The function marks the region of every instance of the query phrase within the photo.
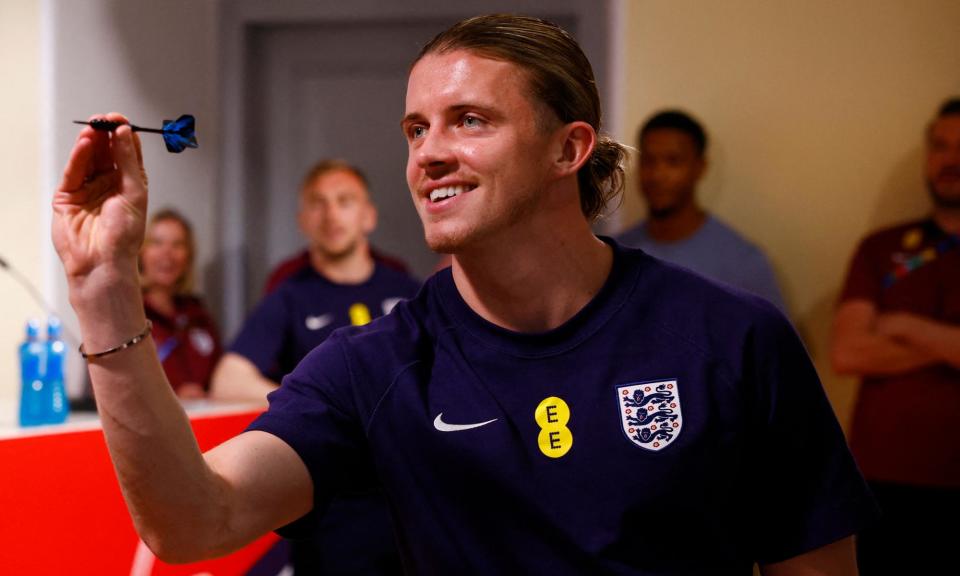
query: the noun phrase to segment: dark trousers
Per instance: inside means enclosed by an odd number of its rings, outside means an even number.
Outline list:
[[[871,481],[870,485],[882,511],[880,519],[857,536],[857,555],[861,576],[900,574],[912,575],[960,573],[960,490],[954,489],[909,486]]]

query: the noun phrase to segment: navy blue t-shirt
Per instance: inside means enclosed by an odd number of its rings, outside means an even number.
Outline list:
[[[325,340],[336,328],[353,325],[361,325],[389,312],[400,300],[413,297],[419,289],[420,283],[408,275],[378,263],[372,275],[365,282],[358,284],[340,284],[332,282],[308,266],[298,271],[262,300],[249,316],[231,346],[229,351],[242,355],[252,362],[264,376],[277,381],[292,370],[310,351]]]
[[[270,409],[249,427],[281,437],[299,454],[312,475],[317,511],[342,487],[375,475],[386,489],[407,572],[414,574],[750,574],[752,563],[781,561],[853,534],[874,512],[874,504],[858,472],[810,360],[790,324],[775,307],[761,299],[709,281],[642,253],[614,245],[614,266],[601,292],[573,318],[550,332],[529,335],[505,330],[478,317],[460,297],[448,268],[430,279],[415,299],[399,304],[393,313],[364,327],[341,329],[307,357],[270,397]],[[310,515],[286,528],[294,532],[310,525]]]

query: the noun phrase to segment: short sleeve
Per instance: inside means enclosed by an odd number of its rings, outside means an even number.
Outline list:
[[[364,432],[348,392],[337,392],[348,389],[352,384],[339,339],[333,336],[306,356],[293,372],[284,378],[280,387],[268,395],[269,409],[251,423],[248,429],[267,432],[281,439],[294,450],[305,464],[312,478],[314,491],[314,511],[282,530],[283,536],[296,537],[304,535],[313,527],[317,517],[326,507],[333,495],[347,487],[356,488],[372,484],[374,475]]]
[[[873,252],[869,237],[859,245],[851,261],[840,297],[840,302],[857,299],[863,299],[873,301],[879,300],[882,289],[882,273],[878,271],[877,267],[871,255]]]
[[[772,266],[764,253],[758,249],[754,249],[747,259],[748,263],[743,269],[745,284],[744,288],[751,292],[768,300],[786,314],[787,309],[784,299],[776,279]]]
[[[755,484],[755,555],[760,563],[778,562],[821,547],[856,533],[876,515],[875,503],[856,465],[814,368],[799,338],[785,318],[771,315],[759,321],[745,346],[745,378],[754,392],[756,450],[752,480]]]
[[[253,363],[264,376],[278,381],[284,375],[279,372],[281,361],[281,353],[287,346],[290,331],[288,325],[289,310],[280,290],[265,297],[248,316],[239,333],[231,344],[229,351],[243,356]]]

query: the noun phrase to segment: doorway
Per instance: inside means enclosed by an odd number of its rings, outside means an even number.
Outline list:
[[[607,2],[557,0],[548,4],[522,0],[400,3],[372,0],[353,0],[347,10],[338,3],[237,2],[225,10],[221,35],[224,48],[224,153],[221,176],[222,210],[221,315],[225,335],[235,334],[247,312],[260,298],[264,280],[274,265],[304,247],[295,223],[300,181],[305,171],[320,158],[342,158],[360,167],[370,179],[372,195],[381,216],[371,242],[380,250],[405,260],[417,277],[426,278],[439,258],[427,248],[405,182],[406,145],[398,123],[403,114],[407,69],[422,46],[437,33],[467,15],[496,11],[527,13],[554,21],[575,35],[591,60],[603,96],[607,97]]]

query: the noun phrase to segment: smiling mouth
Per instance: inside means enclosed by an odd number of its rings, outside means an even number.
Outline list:
[[[460,195],[461,193],[468,192],[476,188],[476,186],[468,185],[459,185],[457,186],[450,186],[438,188],[431,192],[429,198],[431,202],[437,202]]]

